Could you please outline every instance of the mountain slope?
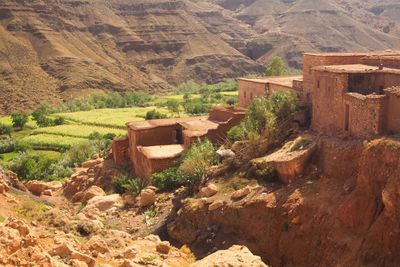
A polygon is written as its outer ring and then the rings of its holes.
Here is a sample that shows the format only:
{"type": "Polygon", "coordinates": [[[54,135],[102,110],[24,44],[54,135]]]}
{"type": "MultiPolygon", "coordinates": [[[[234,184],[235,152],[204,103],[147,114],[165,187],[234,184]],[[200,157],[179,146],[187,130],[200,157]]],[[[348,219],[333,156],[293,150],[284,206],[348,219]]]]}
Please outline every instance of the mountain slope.
{"type": "Polygon", "coordinates": [[[393,0],[378,1],[342,0],[315,1],[311,0],[141,0],[134,1],[125,0],[11,0],[0,2],[0,113],[8,113],[14,110],[32,108],[43,99],[54,103],[97,90],[133,90],[164,91],[189,79],[211,83],[253,72],[261,72],[266,64],[276,53],[284,56],[291,67],[301,68],[301,56],[304,51],[362,51],[400,48],[398,19],[399,5],[393,0]]]}

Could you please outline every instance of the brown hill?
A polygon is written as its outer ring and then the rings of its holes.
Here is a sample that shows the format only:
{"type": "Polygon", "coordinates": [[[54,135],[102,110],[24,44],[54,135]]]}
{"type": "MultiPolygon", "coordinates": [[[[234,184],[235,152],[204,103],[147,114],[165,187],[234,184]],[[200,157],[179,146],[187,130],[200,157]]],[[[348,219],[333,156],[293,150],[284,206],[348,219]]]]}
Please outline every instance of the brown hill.
{"type": "Polygon", "coordinates": [[[270,1],[256,0],[140,0],[136,1],[122,0],[33,0],[9,0],[0,2],[0,113],[8,113],[14,110],[31,108],[41,100],[55,102],[98,89],[115,90],[129,90],[142,89],[152,91],[163,91],[188,79],[210,83],[252,72],[262,71],[266,62],[277,53],[283,55],[291,67],[301,67],[301,52],[306,51],[317,51],[376,50],[400,48],[398,20],[399,5],[393,0],[378,1],[344,0],[315,1],[311,0],[274,0],[270,1]]]}

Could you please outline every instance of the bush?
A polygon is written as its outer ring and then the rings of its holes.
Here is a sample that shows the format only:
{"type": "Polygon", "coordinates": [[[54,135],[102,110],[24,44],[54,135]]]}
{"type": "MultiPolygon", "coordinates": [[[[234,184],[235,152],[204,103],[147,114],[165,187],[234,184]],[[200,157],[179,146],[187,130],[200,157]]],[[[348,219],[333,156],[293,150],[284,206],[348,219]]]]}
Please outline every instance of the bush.
{"type": "Polygon", "coordinates": [[[163,191],[169,191],[178,188],[186,183],[186,181],[183,177],[182,173],[180,172],[179,168],[175,167],[174,168],[170,168],[158,173],[154,173],[151,178],[152,184],[158,188],[163,191]]]}
{"type": "Polygon", "coordinates": [[[230,129],[227,134],[228,138],[232,141],[247,140],[254,138],[262,134],[266,137],[276,133],[280,130],[282,124],[291,122],[295,113],[297,106],[297,101],[296,97],[293,93],[281,91],[283,92],[278,92],[269,97],[259,98],[253,101],[253,102],[248,109],[245,117],[240,124],[230,129]]]}
{"type": "Polygon", "coordinates": [[[278,174],[275,168],[271,166],[269,166],[264,169],[260,169],[256,170],[256,173],[257,177],[265,181],[266,182],[274,182],[278,180],[278,174]]]}
{"type": "Polygon", "coordinates": [[[9,135],[10,137],[12,129],[10,126],[2,124],[0,124],[0,135],[9,135]]]}
{"type": "Polygon", "coordinates": [[[95,131],[96,132],[92,132],[89,136],[89,139],[93,146],[94,146],[97,153],[105,153],[106,155],[106,151],[111,147],[112,141],[113,139],[116,135],[112,133],[108,133],[104,135],[101,135],[99,132],[95,131]]]}
{"type": "Polygon", "coordinates": [[[27,114],[18,112],[19,113],[13,113],[11,116],[13,127],[16,128],[22,129],[28,121],[28,117],[29,118],[27,114]]]}
{"type": "Polygon", "coordinates": [[[199,141],[193,144],[185,153],[181,164],[179,170],[184,178],[188,184],[193,184],[199,180],[204,174],[207,168],[219,162],[216,153],[216,151],[213,145],[208,139],[204,141],[199,141]]]}
{"type": "Polygon", "coordinates": [[[137,196],[140,194],[141,190],[145,188],[148,184],[148,182],[142,179],[132,177],[131,175],[127,174],[116,178],[112,180],[113,187],[115,192],[121,194],[128,192],[135,196],[137,196]]]}
{"type": "Polygon", "coordinates": [[[0,139],[0,154],[13,152],[15,149],[17,141],[13,138],[7,138],[5,139],[0,139]]]}
{"type": "Polygon", "coordinates": [[[88,142],[83,142],[78,144],[71,147],[67,154],[69,158],[69,165],[74,166],[78,166],[80,165],[84,162],[91,158],[91,156],[95,153],[95,149],[91,142],[87,141],[88,142]]]}
{"type": "Polygon", "coordinates": [[[34,112],[31,115],[33,120],[36,121],[37,125],[40,127],[47,127],[53,125],[53,121],[47,117],[47,116],[49,112],[49,106],[46,104],[42,104],[37,108],[36,108],[34,112]]]}
{"type": "Polygon", "coordinates": [[[159,119],[167,118],[167,115],[163,114],[160,112],[154,109],[152,110],[147,112],[145,118],[146,120],[159,119]]]}
{"type": "Polygon", "coordinates": [[[184,106],[185,112],[189,114],[196,115],[208,113],[211,107],[211,105],[207,103],[202,102],[201,99],[192,99],[185,103],[184,106]]]}
{"type": "Polygon", "coordinates": [[[269,66],[267,67],[266,72],[266,76],[281,76],[288,75],[289,71],[285,65],[285,63],[282,57],[276,56],[275,56],[269,66]]]}
{"type": "Polygon", "coordinates": [[[24,180],[43,179],[47,179],[51,165],[56,162],[56,160],[42,155],[40,156],[32,152],[23,152],[18,155],[10,164],[10,169],[16,173],[20,179],[24,180]]]}
{"type": "Polygon", "coordinates": [[[226,104],[231,105],[229,106],[233,106],[236,105],[238,101],[236,97],[230,97],[226,99],[226,104]]]}
{"type": "Polygon", "coordinates": [[[59,126],[57,125],[63,125],[65,123],[65,119],[62,117],[56,117],[58,118],[54,119],[54,125],[55,125],[59,126]]]}

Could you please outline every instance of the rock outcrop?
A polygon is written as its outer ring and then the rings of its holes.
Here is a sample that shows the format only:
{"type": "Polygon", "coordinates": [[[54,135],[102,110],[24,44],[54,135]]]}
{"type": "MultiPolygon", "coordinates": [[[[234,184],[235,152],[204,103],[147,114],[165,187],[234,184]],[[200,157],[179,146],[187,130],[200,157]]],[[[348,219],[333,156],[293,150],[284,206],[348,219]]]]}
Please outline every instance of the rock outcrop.
{"type": "Polygon", "coordinates": [[[400,172],[400,140],[387,138],[364,142],[355,140],[346,141],[329,138],[321,138],[309,167],[300,179],[288,185],[267,184],[264,189],[252,192],[238,201],[227,201],[223,206],[213,209],[206,205],[198,205],[200,199],[186,200],[176,220],[168,226],[169,235],[174,239],[189,245],[198,256],[206,255],[211,247],[220,248],[239,243],[245,245],[254,253],[261,256],[265,261],[273,266],[289,265],[294,266],[396,266],[400,260],[399,254],[393,252],[400,249],[399,238],[400,217],[397,210],[400,205],[399,182],[398,176],[400,172]]]}

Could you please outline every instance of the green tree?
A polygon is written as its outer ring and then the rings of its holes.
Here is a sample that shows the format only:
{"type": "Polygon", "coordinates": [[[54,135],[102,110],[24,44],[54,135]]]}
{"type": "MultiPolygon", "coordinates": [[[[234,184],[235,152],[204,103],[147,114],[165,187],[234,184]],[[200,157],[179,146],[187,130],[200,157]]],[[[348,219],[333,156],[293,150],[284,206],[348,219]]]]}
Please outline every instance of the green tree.
{"type": "Polygon", "coordinates": [[[27,114],[19,112],[15,112],[17,113],[13,113],[11,116],[13,127],[16,128],[23,129],[25,125],[28,121],[28,117],[29,118],[27,114]]]}
{"type": "Polygon", "coordinates": [[[180,103],[176,100],[168,100],[166,104],[166,105],[168,109],[171,113],[177,113],[178,117],[180,116],[180,103]]]}
{"type": "Polygon", "coordinates": [[[288,74],[289,72],[282,57],[278,56],[275,56],[272,60],[272,61],[268,66],[266,70],[266,76],[284,76],[288,74]]]}

